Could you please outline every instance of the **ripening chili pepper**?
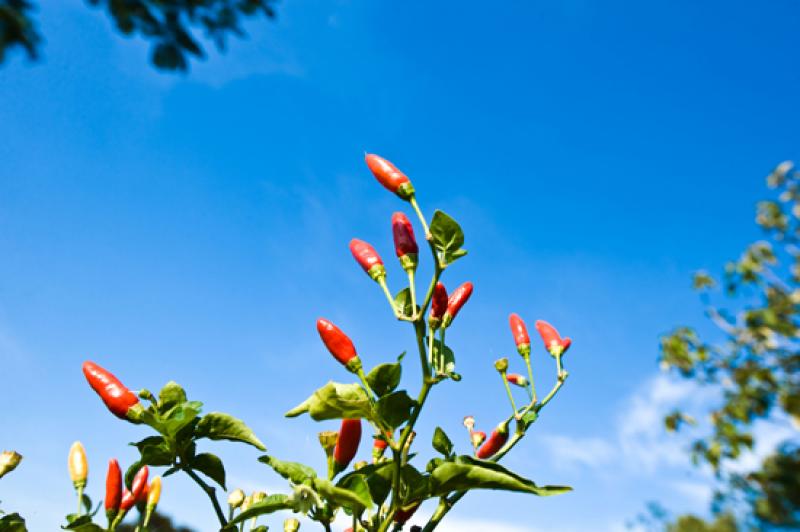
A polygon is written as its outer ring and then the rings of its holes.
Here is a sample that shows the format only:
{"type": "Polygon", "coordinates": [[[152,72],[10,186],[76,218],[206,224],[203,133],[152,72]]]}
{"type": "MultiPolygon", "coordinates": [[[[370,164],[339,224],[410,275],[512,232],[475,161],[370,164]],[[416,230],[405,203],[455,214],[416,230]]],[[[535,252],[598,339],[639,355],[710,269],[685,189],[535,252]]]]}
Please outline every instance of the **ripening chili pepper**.
{"type": "Polygon", "coordinates": [[[431,328],[435,330],[441,325],[442,319],[447,309],[448,303],[448,296],[446,288],[442,282],[437,282],[434,288],[431,300],[431,309],[429,317],[429,323],[431,328]]]}
{"type": "Polygon", "coordinates": [[[82,444],[78,440],[72,444],[69,452],[68,461],[68,468],[71,479],[75,488],[77,489],[85,487],[87,483],[88,473],[88,464],[85,450],[82,444]]]}
{"type": "Polygon", "coordinates": [[[392,521],[401,525],[405,524],[413,515],[417,510],[421,504],[421,502],[415,502],[410,506],[405,507],[407,508],[402,508],[396,511],[392,521]]]}
{"type": "Polygon", "coordinates": [[[131,486],[131,490],[124,489],[122,498],[120,502],[120,510],[126,512],[131,509],[136,502],[140,500],[141,494],[147,485],[148,475],[148,466],[145,465],[137,472],[133,479],[131,486]]]}
{"type": "Polygon", "coordinates": [[[414,195],[414,189],[408,177],[387,160],[377,155],[371,154],[367,154],[365,158],[368,167],[379,182],[387,189],[402,198],[408,200],[414,195]]]}
{"type": "Polygon", "coordinates": [[[352,239],[349,245],[351,253],[362,268],[373,280],[378,281],[386,276],[386,270],[381,258],[370,244],[364,241],[357,239],[352,239]]]}
{"type": "Polygon", "coordinates": [[[444,314],[443,319],[442,326],[446,328],[450,325],[466,302],[468,301],[473,291],[473,284],[470,282],[466,282],[461,285],[452,292],[448,299],[447,309],[444,314]]]}
{"type": "Polygon", "coordinates": [[[361,363],[353,343],[348,336],[332,323],[324,318],[320,318],[317,322],[317,329],[321,339],[334,358],[346,367],[350,371],[356,373],[361,367],[361,363]]]}
{"type": "Polygon", "coordinates": [[[341,425],[333,457],[334,467],[334,474],[337,474],[346,468],[354,457],[358,449],[360,441],[362,428],[360,419],[343,419],[341,425]]]}
{"type": "MultiPolygon", "coordinates": [[[[381,437],[374,437],[373,449],[372,450],[373,462],[379,461],[383,456],[388,445],[387,441],[381,437]]],[[[390,438],[392,436],[392,432],[390,430],[389,434],[390,438]]]]}
{"type": "Polygon", "coordinates": [[[500,424],[491,434],[484,444],[480,448],[477,453],[477,457],[483,459],[488,459],[499,451],[507,441],[509,437],[508,424],[507,422],[500,424]]]}
{"type": "Polygon", "coordinates": [[[528,382],[527,378],[520,374],[512,373],[507,375],[507,379],[509,383],[522,387],[528,386],[528,382]]]}
{"type": "Polygon", "coordinates": [[[116,459],[110,459],[106,480],[105,509],[108,518],[111,522],[119,511],[122,494],[122,477],[120,467],[116,459]]]}
{"type": "Polygon", "coordinates": [[[392,217],[392,228],[396,254],[404,270],[408,271],[412,271],[416,270],[418,259],[418,246],[416,242],[412,225],[407,216],[401,212],[395,212],[392,217]]]}
{"type": "Polygon", "coordinates": [[[559,356],[564,354],[569,348],[571,344],[571,338],[562,338],[556,329],[546,321],[541,320],[537,320],[535,324],[536,328],[543,340],[546,348],[552,356],[559,356]]]}
{"type": "Polygon", "coordinates": [[[151,482],[149,486],[148,492],[148,496],[146,500],[146,508],[150,511],[156,507],[160,500],[162,485],[162,480],[160,476],[156,476],[151,482]]]}
{"type": "Polygon", "coordinates": [[[522,319],[517,314],[512,313],[509,318],[509,322],[513,337],[519,353],[524,357],[529,356],[531,348],[530,347],[530,340],[526,325],[522,319]]]}
{"type": "Polygon", "coordinates": [[[470,436],[471,442],[474,448],[479,447],[486,439],[486,433],[482,431],[471,431],[470,436]]]}
{"type": "Polygon", "coordinates": [[[86,361],[83,365],[83,372],[89,384],[100,397],[111,412],[120,419],[135,421],[143,410],[137,396],[126,387],[111,373],[91,361],[86,361]]]}

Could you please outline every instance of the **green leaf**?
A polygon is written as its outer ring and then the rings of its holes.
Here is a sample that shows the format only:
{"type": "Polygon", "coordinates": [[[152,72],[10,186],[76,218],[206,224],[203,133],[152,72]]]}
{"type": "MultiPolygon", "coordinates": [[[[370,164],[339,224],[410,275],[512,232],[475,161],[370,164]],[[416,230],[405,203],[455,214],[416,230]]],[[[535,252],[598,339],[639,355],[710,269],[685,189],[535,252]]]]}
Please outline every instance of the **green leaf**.
{"type": "Polygon", "coordinates": [[[213,440],[222,440],[237,441],[249,444],[264,452],[266,449],[265,445],[258,439],[250,428],[241,420],[230,415],[217,412],[213,412],[204,416],[199,422],[195,430],[195,437],[200,438],[206,437],[213,440]]]}
{"type": "Polygon", "coordinates": [[[269,496],[261,502],[254,504],[245,511],[238,514],[234,519],[229,522],[229,526],[238,524],[246,521],[252,518],[282,510],[291,509],[288,496],[281,494],[276,494],[269,496]]]}
{"type": "Polygon", "coordinates": [[[162,415],[161,428],[161,432],[165,435],[171,438],[175,438],[184,428],[192,424],[201,412],[202,408],[202,403],[195,401],[186,401],[172,407],[162,415]]]}
{"type": "Polygon", "coordinates": [[[415,500],[424,499],[429,497],[430,483],[430,477],[421,473],[415,468],[409,464],[405,464],[401,470],[401,480],[404,487],[404,492],[403,496],[404,500],[415,500]]]}
{"type": "Polygon", "coordinates": [[[314,469],[301,463],[278,460],[278,459],[268,455],[265,455],[258,458],[259,461],[271,467],[276,473],[295,484],[300,484],[311,478],[316,478],[316,473],[314,469]]]}
{"type": "Polygon", "coordinates": [[[379,400],[376,406],[377,413],[380,419],[390,427],[394,429],[406,422],[410,417],[412,408],[417,404],[405,391],[401,390],[382,397],[379,400]]]}
{"type": "Polygon", "coordinates": [[[392,488],[393,462],[382,462],[377,464],[370,464],[356,471],[349,473],[340,479],[339,484],[349,482],[348,478],[356,475],[364,477],[368,485],[371,498],[376,505],[382,505],[385,500],[388,496],[392,488]]]}
{"type": "Polygon", "coordinates": [[[430,476],[431,490],[431,496],[442,496],[453,491],[476,489],[491,489],[530,493],[541,496],[555,495],[571,491],[571,487],[559,486],[537,486],[534,482],[516,474],[496,463],[477,459],[465,455],[452,462],[444,462],[434,469],[430,476]]]}
{"type": "Polygon", "coordinates": [[[462,229],[456,221],[444,212],[437,210],[434,214],[430,227],[434,245],[437,250],[442,253],[445,266],[465,255],[466,251],[461,249],[464,243],[464,235],[462,229]]]}
{"type": "MultiPolygon", "coordinates": [[[[75,514],[71,514],[67,516],[68,524],[65,526],[60,527],[65,530],[73,530],[81,532],[104,532],[104,529],[93,523],[90,515],[84,515],[78,516],[75,514]]],[[[8,529],[4,528],[2,520],[0,520],[0,531],[4,532],[17,531],[17,530],[24,531],[24,521],[23,523],[23,528],[19,529],[12,528],[8,529]]]]}
{"type": "MultiPolygon", "coordinates": [[[[380,397],[385,395],[394,391],[401,381],[402,369],[399,360],[397,363],[387,363],[381,364],[372,369],[367,376],[366,379],[371,389],[380,397]]],[[[398,360],[402,358],[402,354],[398,360]]]]}
{"type": "Polygon", "coordinates": [[[225,490],[225,480],[226,476],[224,466],[222,460],[216,455],[209,453],[202,453],[195,456],[189,465],[193,469],[201,472],[219,484],[225,490]]]}
{"type": "Polygon", "coordinates": [[[25,521],[18,513],[11,513],[3,516],[0,520],[0,531],[5,532],[27,532],[25,521]]]}
{"type": "Polygon", "coordinates": [[[416,312],[416,308],[412,307],[411,293],[409,288],[404,288],[395,296],[394,301],[395,308],[405,317],[412,318],[416,312]]]}
{"type": "Polygon", "coordinates": [[[327,480],[319,478],[315,478],[313,482],[314,489],[325,499],[339,506],[345,507],[357,512],[363,509],[369,509],[372,505],[372,500],[367,489],[366,493],[362,491],[357,492],[337,487],[327,480]]]}
{"type": "Polygon", "coordinates": [[[187,402],[186,394],[183,388],[174,381],[170,381],[163,387],[159,393],[158,400],[160,413],[166,412],[171,408],[179,404],[187,402]]]}
{"type": "Polygon", "coordinates": [[[131,444],[139,450],[141,456],[138,462],[141,464],[146,464],[152,466],[165,466],[173,464],[174,455],[165,439],[160,436],[152,436],[131,444]]]}
{"type": "Polygon", "coordinates": [[[538,419],[538,413],[533,410],[529,410],[521,419],[524,429],[526,429],[533,423],[538,419]]]}
{"type": "Polygon", "coordinates": [[[372,507],[373,502],[369,485],[366,480],[364,475],[349,475],[351,476],[344,477],[338,482],[336,487],[356,493],[358,497],[365,501],[369,501],[369,505],[364,508],[372,507]]]}
{"type": "Polygon", "coordinates": [[[307,412],[314,420],[319,421],[333,419],[348,419],[363,418],[372,419],[373,415],[370,406],[368,396],[361,386],[357,384],[346,384],[336,383],[331,381],[317,390],[303,403],[286,413],[286,417],[295,417],[307,412]]]}
{"type": "MultiPolygon", "coordinates": [[[[441,368],[437,366],[438,371],[447,375],[456,380],[460,380],[460,376],[454,373],[455,365],[455,356],[453,351],[447,345],[443,345],[440,340],[435,339],[433,345],[433,359],[435,364],[440,364],[441,368]]],[[[428,341],[426,338],[426,344],[428,341]]]]}
{"type": "Polygon", "coordinates": [[[453,446],[452,442],[443,430],[437,426],[434,433],[432,441],[432,445],[434,449],[446,457],[450,457],[453,451],[453,446]]]}

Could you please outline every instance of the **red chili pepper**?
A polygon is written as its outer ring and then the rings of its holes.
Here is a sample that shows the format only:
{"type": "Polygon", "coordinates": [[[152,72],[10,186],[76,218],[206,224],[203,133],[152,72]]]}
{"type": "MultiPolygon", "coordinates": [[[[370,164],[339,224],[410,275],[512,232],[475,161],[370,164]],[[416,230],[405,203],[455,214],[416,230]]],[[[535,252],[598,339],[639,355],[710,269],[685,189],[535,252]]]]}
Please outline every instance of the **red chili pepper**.
{"type": "Polygon", "coordinates": [[[406,215],[401,212],[395,212],[392,217],[392,226],[396,255],[400,260],[401,264],[406,271],[416,269],[418,257],[418,246],[416,242],[411,222],[406,215]]]}
{"type": "Polygon", "coordinates": [[[149,495],[150,489],[150,485],[146,484],[144,488],[138,498],[137,497],[136,503],[146,503],[147,500],[149,495]]]}
{"type": "Polygon", "coordinates": [[[470,297],[473,291],[473,284],[470,282],[466,282],[457,288],[449,297],[446,311],[443,317],[443,326],[448,327],[455,318],[460,310],[470,297]]]}
{"type": "Polygon", "coordinates": [[[120,467],[116,459],[111,459],[109,463],[106,481],[105,509],[109,520],[113,520],[119,510],[122,493],[122,479],[120,467]]]}
{"type": "Polygon", "coordinates": [[[83,372],[89,384],[100,397],[111,412],[116,416],[122,419],[130,419],[128,416],[132,408],[140,404],[137,396],[126,387],[112,374],[103,368],[87,360],[83,365],[83,372]]]}
{"type": "Polygon", "coordinates": [[[361,419],[343,419],[341,425],[333,457],[334,456],[335,474],[345,469],[353,459],[358,449],[361,437],[361,419]]]}
{"type": "Polygon", "coordinates": [[[124,489],[122,498],[120,504],[120,510],[126,512],[131,509],[136,502],[141,498],[142,493],[147,486],[148,475],[149,471],[147,466],[145,465],[137,472],[133,479],[130,491],[124,489]]]}
{"type": "Polygon", "coordinates": [[[518,352],[524,357],[530,355],[530,340],[526,325],[522,319],[517,314],[512,313],[509,318],[509,322],[512,333],[518,352]]]}
{"type": "Polygon", "coordinates": [[[352,255],[363,269],[372,279],[377,281],[387,273],[382,260],[373,247],[368,243],[358,239],[352,239],[349,245],[352,255]]]}
{"type": "Polygon", "coordinates": [[[396,511],[393,519],[394,522],[402,525],[406,523],[413,515],[417,510],[421,504],[421,502],[415,502],[412,506],[405,509],[401,509],[396,511]]]}
{"type": "Polygon", "coordinates": [[[387,441],[381,438],[375,437],[372,450],[373,462],[376,462],[382,458],[388,445],[387,441]]]}
{"type": "Polygon", "coordinates": [[[562,338],[556,329],[546,321],[541,320],[537,320],[535,324],[536,328],[543,340],[546,348],[552,356],[559,356],[565,353],[569,348],[571,344],[571,338],[562,338]]]}
{"type": "Polygon", "coordinates": [[[429,324],[434,330],[439,328],[442,319],[447,309],[448,301],[448,295],[445,287],[442,282],[438,282],[435,286],[431,301],[431,309],[429,317],[429,324]]]}
{"type": "Polygon", "coordinates": [[[317,322],[317,330],[324,344],[335,359],[352,371],[357,371],[360,364],[355,347],[353,343],[348,336],[332,323],[324,318],[320,318],[317,322]]]}
{"type": "Polygon", "coordinates": [[[414,189],[408,177],[394,166],[391,162],[379,156],[372,154],[367,154],[365,158],[367,164],[369,168],[378,181],[387,189],[396,194],[403,199],[409,199],[414,193],[414,189]]]}
{"type": "Polygon", "coordinates": [[[527,378],[520,374],[513,373],[511,374],[507,374],[507,380],[511,383],[522,387],[527,386],[528,382],[527,378]]]}
{"type": "Polygon", "coordinates": [[[477,453],[477,457],[483,459],[488,459],[499,451],[507,441],[509,437],[508,427],[507,423],[501,423],[491,434],[484,444],[480,448],[477,453]]]}

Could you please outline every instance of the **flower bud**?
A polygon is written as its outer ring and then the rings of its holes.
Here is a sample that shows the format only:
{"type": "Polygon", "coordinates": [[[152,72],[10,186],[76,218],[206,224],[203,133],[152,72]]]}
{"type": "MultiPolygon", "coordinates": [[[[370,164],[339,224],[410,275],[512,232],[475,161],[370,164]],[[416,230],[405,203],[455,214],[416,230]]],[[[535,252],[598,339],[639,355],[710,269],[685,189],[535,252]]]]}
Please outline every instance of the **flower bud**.
{"type": "Polygon", "coordinates": [[[469,415],[469,416],[464,417],[463,423],[466,428],[471,432],[473,431],[475,423],[475,420],[473,416],[469,415]]]}
{"type": "Polygon", "coordinates": [[[358,239],[352,239],[349,246],[353,256],[362,268],[373,280],[378,281],[386,275],[386,270],[381,258],[372,246],[366,242],[358,239]]]}
{"type": "Polygon", "coordinates": [[[77,489],[85,487],[87,483],[88,473],[88,464],[85,450],[82,444],[78,440],[71,445],[68,457],[68,468],[71,479],[75,488],[77,489]]]}
{"type": "Polygon", "coordinates": [[[244,498],[240,508],[242,512],[246,511],[247,510],[253,505],[252,497],[249,495],[244,498]]]}
{"type": "Polygon", "coordinates": [[[398,195],[400,198],[408,200],[414,193],[414,189],[408,177],[399,170],[389,161],[379,156],[372,154],[367,154],[365,160],[369,168],[377,180],[388,190],[398,195]]]}
{"type": "Polygon", "coordinates": [[[257,491],[251,494],[251,504],[254,505],[263,501],[267,498],[267,494],[263,491],[257,491]]]}
{"type": "Polygon", "coordinates": [[[368,465],[368,463],[369,462],[361,460],[363,461],[359,461],[354,464],[353,468],[357,471],[368,465]]]}
{"type": "Polygon", "coordinates": [[[245,498],[245,494],[242,489],[237,489],[230,493],[227,500],[229,507],[233,509],[238,508],[244,503],[245,498]]]}
{"type": "Polygon", "coordinates": [[[502,374],[506,372],[508,368],[509,363],[507,358],[502,358],[497,360],[496,360],[494,364],[496,370],[502,374]]]}
{"type": "Polygon", "coordinates": [[[511,373],[507,374],[507,378],[508,382],[521,387],[524,387],[528,385],[528,379],[521,374],[511,373]]]}
{"type": "Polygon", "coordinates": [[[300,528],[300,523],[298,519],[294,518],[289,518],[284,521],[283,527],[284,525],[284,532],[298,532],[300,528]]]}
{"type": "Polygon", "coordinates": [[[335,431],[323,431],[318,434],[320,444],[328,457],[332,456],[336,443],[339,434],[335,431]]]}
{"type": "Polygon", "coordinates": [[[0,479],[8,473],[14,470],[19,464],[23,458],[20,454],[15,451],[3,451],[0,455],[0,479]]]}

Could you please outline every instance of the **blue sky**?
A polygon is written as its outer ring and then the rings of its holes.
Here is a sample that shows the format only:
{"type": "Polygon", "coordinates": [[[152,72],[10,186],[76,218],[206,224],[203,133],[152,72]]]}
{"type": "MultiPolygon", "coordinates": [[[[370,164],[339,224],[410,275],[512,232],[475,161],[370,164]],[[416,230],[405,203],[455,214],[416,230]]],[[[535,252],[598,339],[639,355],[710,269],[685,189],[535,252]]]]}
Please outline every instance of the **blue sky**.
{"type": "MultiPolygon", "coordinates": [[[[662,433],[658,417],[675,401],[701,407],[714,397],[658,375],[658,337],[677,323],[698,322],[703,314],[688,284],[692,270],[717,269],[756,237],[753,206],[765,193],[762,178],[776,163],[798,156],[796,34],[800,10],[795,2],[506,2],[501,5],[473,2],[292,1],[280,6],[278,21],[248,24],[249,40],[231,42],[226,56],[213,55],[186,76],[160,75],[146,64],[147,44],[119,37],[104,16],[78,0],[63,0],[41,9],[41,27],[47,39],[42,62],[30,65],[17,56],[0,70],[0,353],[3,368],[1,448],[16,448],[27,457],[18,471],[2,480],[3,509],[22,511],[35,530],[50,530],[74,506],[65,457],[71,441],[82,439],[91,458],[90,494],[100,497],[106,460],[114,455],[128,465],[137,455],[126,444],[147,435],[144,429],[114,421],[86,385],[79,366],[87,357],[111,369],[133,388],[155,389],[174,378],[211,409],[244,417],[276,456],[323,466],[313,421],[282,419],[283,413],[329,379],[348,379],[319,343],[313,322],[326,316],[349,332],[369,366],[413,347],[411,333],[389,316],[381,293],[355,265],[346,246],[352,236],[372,241],[390,265],[390,286],[402,288],[402,272],[392,261],[389,216],[408,207],[376,184],[362,162],[364,150],[385,155],[411,176],[426,214],[441,207],[462,223],[470,255],[447,271],[446,284],[474,281],[474,296],[448,335],[465,380],[438,386],[421,421],[418,446],[425,457],[432,428],[440,424],[455,439],[464,435],[461,418],[472,413],[487,431],[506,413],[506,400],[491,361],[505,354],[517,365],[506,317],[516,311],[529,322],[544,317],[576,340],[566,360],[571,379],[507,463],[538,482],[573,485],[575,493],[550,499],[492,493],[473,493],[455,512],[449,530],[617,530],[654,499],[675,510],[704,510],[705,475],[690,469],[679,440],[662,433]]],[[[240,445],[208,445],[225,457],[231,487],[281,489],[282,482],[254,460],[259,453],[240,445]]],[[[202,532],[213,530],[211,511],[190,481],[172,477],[165,484],[163,508],[202,532]]],[[[540,349],[535,364],[539,387],[549,387],[555,370],[540,349]]],[[[408,357],[405,385],[416,391],[414,357],[408,357]]],[[[766,427],[766,440],[774,441],[782,428],[766,427]]]]}

